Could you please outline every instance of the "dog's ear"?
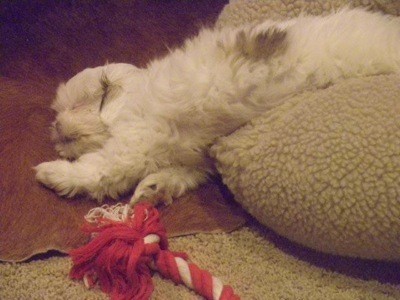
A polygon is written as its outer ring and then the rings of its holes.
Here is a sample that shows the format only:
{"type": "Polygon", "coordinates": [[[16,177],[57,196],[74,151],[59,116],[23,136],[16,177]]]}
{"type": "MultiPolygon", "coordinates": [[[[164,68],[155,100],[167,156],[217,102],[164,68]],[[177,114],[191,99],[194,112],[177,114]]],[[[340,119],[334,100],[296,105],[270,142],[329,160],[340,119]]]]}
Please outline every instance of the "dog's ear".
{"type": "Polygon", "coordinates": [[[119,112],[123,104],[123,101],[119,101],[119,95],[122,91],[122,87],[116,82],[111,81],[104,71],[100,79],[101,81],[101,101],[99,107],[99,112],[101,119],[103,123],[109,125],[114,119],[118,117],[119,112]]]}
{"type": "Polygon", "coordinates": [[[239,55],[248,59],[258,60],[263,59],[267,59],[276,54],[283,53],[287,46],[286,31],[273,26],[271,26],[266,29],[260,28],[260,26],[255,26],[242,29],[237,32],[236,33],[231,43],[221,43],[221,45],[227,54],[239,55]]]}
{"type": "Polygon", "coordinates": [[[104,106],[108,104],[109,101],[116,97],[119,92],[121,88],[115,83],[111,82],[107,76],[106,72],[103,71],[102,75],[100,79],[101,89],[102,89],[101,100],[99,108],[100,113],[103,110],[104,106]]]}

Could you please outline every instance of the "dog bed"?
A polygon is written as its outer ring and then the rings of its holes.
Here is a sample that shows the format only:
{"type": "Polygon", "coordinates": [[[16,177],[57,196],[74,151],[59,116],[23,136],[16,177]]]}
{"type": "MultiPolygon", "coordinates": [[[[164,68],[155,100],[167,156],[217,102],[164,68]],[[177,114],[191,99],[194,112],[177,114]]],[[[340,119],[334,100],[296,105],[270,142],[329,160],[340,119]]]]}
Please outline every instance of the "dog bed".
{"type": "MultiPolygon", "coordinates": [[[[384,75],[365,78],[349,79],[322,90],[310,91],[295,95],[284,104],[271,110],[231,135],[221,139],[212,147],[212,155],[217,159],[217,167],[225,183],[233,193],[237,201],[263,224],[285,237],[311,248],[331,254],[372,259],[400,260],[400,75],[384,75]]],[[[284,5],[284,1],[232,1],[231,5],[226,7],[219,20],[219,26],[235,25],[268,17],[278,19],[290,17],[303,11],[315,14],[327,12],[348,1],[292,1],[292,5],[284,5]]],[[[371,8],[399,14],[400,3],[396,1],[353,1],[352,6],[362,2],[371,8]]]]}

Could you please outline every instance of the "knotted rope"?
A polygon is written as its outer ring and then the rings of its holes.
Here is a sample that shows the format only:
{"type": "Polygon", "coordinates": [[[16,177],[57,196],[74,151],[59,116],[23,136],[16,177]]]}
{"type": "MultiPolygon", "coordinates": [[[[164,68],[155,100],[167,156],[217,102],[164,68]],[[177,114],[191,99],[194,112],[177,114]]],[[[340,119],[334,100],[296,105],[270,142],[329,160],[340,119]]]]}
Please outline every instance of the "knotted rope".
{"type": "Polygon", "coordinates": [[[158,211],[148,203],[140,203],[132,209],[127,205],[118,204],[114,206],[103,206],[91,210],[86,217],[85,231],[92,234],[92,240],[86,245],[70,252],[73,264],[70,274],[71,278],[83,280],[88,289],[97,283],[103,292],[108,293],[112,299],[133,299],[142,300],[149,299],[154,289],[151,277],[151,270],[158,271],[163,277],[168,278],[177,284],[184,284],[207,299],[223,300],[234,299],[240,299],[233,291],[231,287],[223,284],[219,279],[213,276],[208,272],[187,261],[188,257],[185,253],[172,252],[168,250],[168,243],[165,229],[160,220],[158,211]]]}

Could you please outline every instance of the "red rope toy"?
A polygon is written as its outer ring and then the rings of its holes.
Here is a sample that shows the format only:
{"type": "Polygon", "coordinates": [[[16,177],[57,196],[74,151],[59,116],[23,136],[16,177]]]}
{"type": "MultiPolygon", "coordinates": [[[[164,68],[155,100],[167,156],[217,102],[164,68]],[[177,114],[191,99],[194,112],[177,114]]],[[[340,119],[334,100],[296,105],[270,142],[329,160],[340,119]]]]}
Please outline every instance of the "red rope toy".
{"type": "Polygon", "coordinates": [[[148,203],[140,203],[132,209],[127,205],[118,204],[114,206],[104,206],[91,210],[86,217],[85,231],[92,234],[92,240],[86,245],[70,252],[73,264],[70,274],[70,278],[83,280],[88,289],[98,283],[102,291],[109,294],[112,299],[133,299],[142,300],[149,299],[154,289],[151,277],[151,269],[158,271],[163,277],[171,279],[177,284],[184,284],[207,299],[232,300],[240,299],[233,291],[231,287],[223,284],[218,278],[212,276],[209,272],[200,269],[194,264],[187,262],[187,254],[168,251],[168,244],[165,227],[161,224],[158,211],[148,203]]]}

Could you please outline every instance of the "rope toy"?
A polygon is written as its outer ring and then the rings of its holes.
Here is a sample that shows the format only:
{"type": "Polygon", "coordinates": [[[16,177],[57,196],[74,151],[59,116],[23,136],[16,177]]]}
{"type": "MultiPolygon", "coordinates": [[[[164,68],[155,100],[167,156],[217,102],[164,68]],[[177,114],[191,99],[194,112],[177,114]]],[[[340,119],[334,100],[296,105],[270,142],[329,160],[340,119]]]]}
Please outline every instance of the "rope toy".
{"type": "Polygon", "coordinates": [[[140,203],[132,209],[127,205],[118,204],[113,206],[106,205],[92,209],[85,217],[84,231],[92,235],[91,241],[86,245],[70,252],[73,264],[70,274],[70,278],[82,280],[88,289],[98,283],[103,292],[108,293],[112,299],[133,299],[142,300],[149,299],[154,289],[151,277],[151,270],[157,271],[164,277],[170,279],[177,284],[184,284],[188,287],[207,299],[232,300],[240,299],[230,286],[223,285],[221,281],[206,271],[187,261],[188,257],[185,253],[172,252],[168,250],[168,243],[165,229],[160,220],[158,211],[148,203],[140,203]]]}

